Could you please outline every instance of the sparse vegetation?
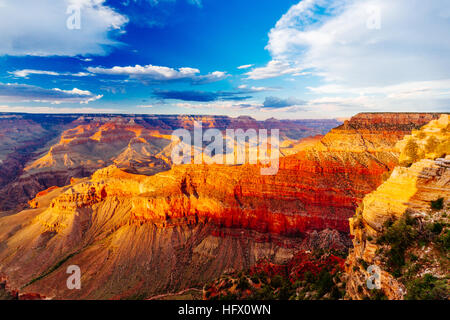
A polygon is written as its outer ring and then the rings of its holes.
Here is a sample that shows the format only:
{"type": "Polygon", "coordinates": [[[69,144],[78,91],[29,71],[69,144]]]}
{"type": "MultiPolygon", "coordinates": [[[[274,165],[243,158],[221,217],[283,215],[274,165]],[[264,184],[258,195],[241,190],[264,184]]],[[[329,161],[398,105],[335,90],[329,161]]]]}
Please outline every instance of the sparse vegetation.
{"type": "Polygon", "coordinates": [[[447,252],[450,250],[450,229],[449,229],[441,235],[438,239],[437,241],[438,249],[439,247],[442,251],[447,252]]]}
{"type": "Polygon", "coordinates": [[[439,198],[439,199],[432,201],[431,202],[431,208],[434,210],[441,210],[443,209],[444,199],[445,198],[439,198]]]}
{"type": "Polygon", "coordinates": [[[406,299],[411,300],[439,300],[448,299],[450,290],[446,279],[440,279],[430,274],[425,274],[424,276],[418,279],[415,279],[407,283],[407,292],[406,299]]]}
{"type": "Polygon", "coordinates": [[[234,281],[237,285],[231,287],[227,286],[224,279],[217,280],[205,287],[205,298],[210,299],[252,299],[261,300],[316,299],[341,299],[345,293],[343,289],[345,285],[341,283],[339,288],[337,284],[340,283],[340,276],[343,271],[343,265],[346,253],[339,253],[340,256],[336,255],[329,250],[318,250],[309,254],[300,251],[290,262],[284,265],[277,265],[263,260],[249,270],[236,274],[235,279],[230,281],[234,281]]]}
{"type": "Polygon", "coordinates": [[[384,232],[377,238],[376,243],[381,246],[377,249],[376,254],[381,257],[386,269],[406,287],[407,291],[406,299],[418,300],[427,299],[449,299],[449,279],[438,276],[446,273],[448,262],[448,254],[450,247],[450,231],[443,212],[437,211],[443,209],[443,199],[440,198],[432,202],[433,211],[425,217],[412,218],[409,210],[398,220],[392,218],[384,223],[384,232]],[[421,276],[421,271],[427,271],[425,275],[421,276]]]}
{"type": "Polygon", "coordinates": [[[385,225],[385,231],[377,240],[377,244],[388,244],[391,248],[386,252],[387,260],[387,264],[391,272],[395,275],[399,275],[402,267],[405,263],[405,251],[410,246],[417,236],[417,231],[414,225],[414,220],[407,213],[403,217],[394,222],[388,221],[385,225]]]}

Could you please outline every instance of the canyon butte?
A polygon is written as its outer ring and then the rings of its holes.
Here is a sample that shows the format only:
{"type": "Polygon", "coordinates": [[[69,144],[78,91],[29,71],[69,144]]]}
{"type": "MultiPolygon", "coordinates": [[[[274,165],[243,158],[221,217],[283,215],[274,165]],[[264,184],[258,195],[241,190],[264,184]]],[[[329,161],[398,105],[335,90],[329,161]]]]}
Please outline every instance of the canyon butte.
{"type": "MultiPolygon", "coordinates": [[[[154,297],[174,297],[177,293],[192,290],[204,298],[210,297],[209,289],[225,274],[231,279],[238,272],[246,285],[229,285],[215,296],[249,297],[251,289],[262,289],[241,273],[265,263],[274,266],[290,265],[289,270],[296,270],[297,280],[306,281],[298,266],[308,263],[324,266],[323,260],[310,258],[319,250],[334,250],[346,253],[341,260],[328,257],[328,261],[339,264],[341,272],[333,272],[333,282],[343,292],[336,297],[348,299],[385,298],[393,299],[424,298],[418,290],[423,281],[437,288],[436,298],[448,299],[448,212],[450,189],[450,139],[448,114],[428,113],[360,113],[342,123],[336,120],[275,120],[257,121],[249,117],[133,115],[52,115],[0,114],[0,298],[85,299],[148,299],[154,297]],[[173,165],[171,153],[176,144],[170,136],[174,129],[193,130],[195,121],[202,121],[204,128],[231,129],[279,129],[281,142],[278,174],[260,175],[261,164],[226,165],[212,164],[173,165]],[[381,290],[369,290],[366,285],[368,265],[377,265],[382,271],[381,290]],[[81,290],[68,290],[66,268],[71,265],[78,265],[82,272],[81,290]]],[[[281,289],[272,284],[273,298],[324,298],[303,291],[289,283],[289,296],[280,295],[281,289]]]]}

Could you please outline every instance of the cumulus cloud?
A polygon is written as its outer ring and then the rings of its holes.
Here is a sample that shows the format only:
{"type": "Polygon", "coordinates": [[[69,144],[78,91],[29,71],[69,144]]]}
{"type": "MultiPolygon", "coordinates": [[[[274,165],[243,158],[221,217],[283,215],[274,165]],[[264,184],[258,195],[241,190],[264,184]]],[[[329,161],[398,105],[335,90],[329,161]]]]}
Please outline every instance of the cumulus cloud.
{"type": "Polygon", "coordinates": [[[2,1],[0,13],[0,55],[7,55],[20,56],[24,55],[47,56],[57,55],[62,56],[91,55],[103,55],[107,53],[109,48],[120,44],[114,38],[114,31],[119,31],[127,23],[128,19],[111,8],[105,5],[105,0],[63,0],[59,1],[49,0],[23,0],[19,1],[2,1]],[[81,25],[79,29],[71,29],[67,27],[67,21],[73,14],[77,14],[78,10],[68,10],[68,8],[79,8],[81,25]]]}
{"type": "Polygon", "coordinates": [[[311,74],[319,79],[319,85],[309,87],[310,93],[320,97],[310,99],[307,104],[308,109],[321,108],[325,111],[334,110],[356,110],[367,109],[380,111],[385,110],[414,111],[439,110],[448,110],[450,103],[450,58],[450,6],[446,0],[425,1],[419,0],[335,0],[303,0],[289,9],[269,32],[269,41],[266,47],[273,59],[265,66],[254,68],[246,73],[249,79],[264,79],[287,75],[311,74]]]}
{"type": "Polygon", "coordinates": [[[363,1],[349,0],[328,1],[324,0],[305,0],[294,6],[281,18],[270,32],[267,48],[273,58],[266,67],[252,70],[248,77],[253,79],[258,78],[258,73],[263,74],[259,78],[277,76],[288,73],[295,73],[299,70],[312,70],[314,74],[320,76],[329,81],[341,81],[351,85],[370,85],[391,84],[408,81],[436,80],[447,78],[450,70],[450,39],[449,34],[450,24],[448,0],[427,1],[417,0],[367,0],[363,1]],[[324,7],[328,8],[328,14],[323,13],[324,7]],[[378,23],[372,23],[372,19],[379,19],[378,23]],[[284,66],[277,69],[273,66],[284,66]]]}
{"type": "Polygon", "coordinates": [[[68,103],[75,103],[86,104],[104,97],[101,95],[96,95],[86,90],[82,90],[75,88],[71,90],[64,90],[57,88],[51,89],[47,89],[32,85],[20,84],[0,83],[0,101],[5,102],[44,102],[53,104],[68,103]]]}
{"type": "Polygon", "coordinates": [[[226,72],[217,71],[204,75],[200,75],[200,69],[185,67],[177,69],[161,66],[147,65],[145,66],[137,65],[135,66],[127,66],[125,67],[115,66],[111,68],[95,67],[89,67],[88,71],[96,74],[111,75],[128,76],[128,77],[144,81],[156,82],[173,81],[188,81],[194,84],[200,84],[214,82],[222,80],[229,76],[226,72]]]}

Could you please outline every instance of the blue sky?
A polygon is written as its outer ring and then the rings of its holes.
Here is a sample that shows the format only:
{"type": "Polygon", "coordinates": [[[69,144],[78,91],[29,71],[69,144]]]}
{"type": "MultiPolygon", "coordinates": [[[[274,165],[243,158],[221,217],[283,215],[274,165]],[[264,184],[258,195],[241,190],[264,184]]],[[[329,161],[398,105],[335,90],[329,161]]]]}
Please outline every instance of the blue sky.
{"type": "Polygon", "coordinates": [[[253,0],[68,0],[55,2],[51,0],[0,0],[0,100],[0,112],[86,112],[249,115],[259,119],[273,117],[286,119],[347,117],[363,111],[450,111],[450,4],[444,0],[421,1],[417,0],[335,0],[253,0]]]}

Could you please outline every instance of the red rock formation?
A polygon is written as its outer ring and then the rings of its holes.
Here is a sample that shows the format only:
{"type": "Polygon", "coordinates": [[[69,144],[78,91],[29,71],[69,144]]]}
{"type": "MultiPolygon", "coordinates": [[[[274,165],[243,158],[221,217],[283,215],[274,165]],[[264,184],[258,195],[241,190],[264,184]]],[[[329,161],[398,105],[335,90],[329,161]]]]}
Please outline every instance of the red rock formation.
{"type": "Polygon", "coordinates": [[[438,115],[430,114],[387,114],[384,118],[379,115],[374,116],[374,125],[367,126],[367,119],[372,115],[360,114],[328,134],[316,145],[291,156],[281,158],[279,172],[273,176],[260,176],[258,166],[246,165],[237,167],[190,165],[176,167],[168,173],[149,178],[145,183],[151,185],[152,192],[144,193],[133,199],[133,220],[157,222],[163,225],[177,224],[179,220],[190,223],[209,220],[220,226],[231,227],[242,227],[259,231],[287,235],[293,235],[312,230],[320,230],[328,228],[348,232],[348,220],[363,197],[382,183],[383,176],[397,164],[398,155],[394,148],[397,141],[414,128],[419,127],[438,115]],[[161,182],[162,177],[169,178],[170,184],[161,182]],[[160,184],[164,185],[164,193],[155,190],[162,190],[160,184]],[[171,197],[163,197],[169,193],[171,197]]]}

